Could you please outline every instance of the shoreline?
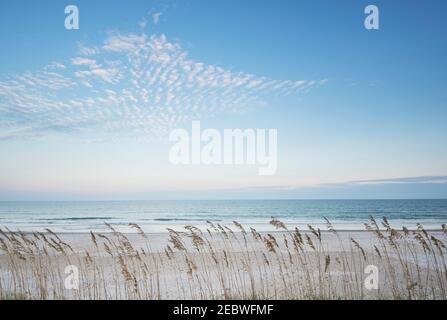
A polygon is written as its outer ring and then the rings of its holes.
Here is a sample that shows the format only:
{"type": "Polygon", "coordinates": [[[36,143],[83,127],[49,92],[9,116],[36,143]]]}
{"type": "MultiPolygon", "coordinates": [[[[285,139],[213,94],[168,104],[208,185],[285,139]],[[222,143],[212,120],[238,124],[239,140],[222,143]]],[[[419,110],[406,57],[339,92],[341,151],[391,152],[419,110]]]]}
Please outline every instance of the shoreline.
{"type": "MultiPolygon", "coordinates": [[[[7,230],[4,226],[0,225],[0,230],[7,234],[14,233],[22,233],[27,235],[31,235],[36,232],[46,234],[51,234],[46,230],[48,229],[57,234],[66,235],[80,235],[78,236],[88,235],[92,232],[102,234],[113,234],[114,232],[110,230],[99,230],[77,231],[59,231],[51,229],[51,227],[46,227],[40,231],[38,230],[32,231],[26,230],[24,231],[20,229],[16,230],[7,230]]],[[[148,231],[143,229],[145,234],[158,236],[170,234],[169,233],[168,229],[180,232],[185,232],[185,227],[173,229],[169,227],[162,231],[148,231]]],[[[371,231],[364,229],[336,229],[338,233],[371,233],[371,231]]],[[[260,233],[265,234],[269,233],[273,234],[284,233],[284,230],[260,230],[254,229],[260,233]]],[[[429,232],[442,233],[443,229],[442,227],[432,228],[428,228],[424,226],[424,230],[429,232]]],[[[127,235],[134,235],[140,233],[137,231],[121,231],[117,229],[120,233],[127,235]]],[[[312,227],[320,230],[321,234],[330,233],[332,231],[325,229],[319,229],[317,225],[312,227]]],[[[235,233],[240,233],[241,231],[235,228],[233,224],[229,227],[228,225],[221,225],[230,228],[235,233]]],[[[305,229],[299,228],[299,231],[303,233],[313,233],[309,228],[305,229]]],[[[418,227],[406,227],[408,231],[417,231],[418,227]]],[[[403,228],[392,228],[397,231],[403,232],[403,228]]],[[[198,227],[202,232],[206,232],[208,229],[198,227]]],[[[378,228],[382,232],[387,230],[386,228],[378,228]]],[[[248,230],[250,230],[250,225],[244,225],[248,230]]],[[[290,233],[294,231],[295,227],[289,229],[290,233]]],[[[213,233],[217,231],[209,230],[213,233]]]]}
{"type": "MultiPolygon", "coordinates": [[[[107,235],[111,235],[115,232],[111,231],[95,231],[90,231],[82,232],[78,231],[74,232],[70,231],[51,231],[58,235],[81,236],[90,236],[91,232],[99,234],[107,235]]],[[[38,232],[47,235],[52,233],[45,231],[27,231],[15,230],[7,231],[3,229],[4,233],[7,234],[22,233],[26,235],[32,235],[38,232]]],[[[337,233],[371,233],[371,231],[366,230],[354,229],[350,229],[338,230],[337,228],[337,233]]],[[[145,234],[149,236],[151,235],[156,236],[164,236],[169,235],[169,231],[161,232],[149,232],[145,231],[145,234]]],[[[279,230],[274,230],[270,231],[257,231],[261,234],[282,234],[287,232],[279,230]]],[[[440,233],[444,232],[442,228],[438,228],[430,229],[423,227],[427,232],[440,233]]],[[[133,232],[119,232],[125,235],[138,235],[137,231],[133,232]]],[[[332,232],[329,230],[323,230],[319,229],[322,234],[329,234],[332,232]]],[[[312,233],[312,231],[308,230],[300,229],[300,233],[312,233]]],[[[238,235],[241,231],[237,230],[231,230],[238,235]]],[[[409,231],[415,231],[418,229],[414,228],[412,229],[408,228],[409,231]]],[[[384,228],[379,230],[383,232],[387,230],[384,228]]],[[[394,229],[397,231],[402,232],[402,229],[394,229]]],[[[180,232],[185,232],[182,230],[174,230],[180,232]]],[[[294,229],[290,229],[290,233],[294,231],[294,229]]],[[[212,233],[216,233],[215,231],[211,231],[212,233]]],[[[1,225],[0,229],[2,229],[1,225]]]]}

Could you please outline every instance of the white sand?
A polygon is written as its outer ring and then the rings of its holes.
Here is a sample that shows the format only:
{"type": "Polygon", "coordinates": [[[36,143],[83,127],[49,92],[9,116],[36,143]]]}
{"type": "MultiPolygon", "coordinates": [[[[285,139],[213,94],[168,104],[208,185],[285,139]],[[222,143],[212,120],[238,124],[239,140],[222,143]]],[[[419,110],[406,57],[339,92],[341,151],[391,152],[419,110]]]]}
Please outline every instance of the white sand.
{"type": "MultiPolygon", "coordinates": [[[[134,281],[125,279],[115,251],[112,258],[105,250],[108,240],[96,236],[97,247],[93,242],[90,234],[58,234],[59,238],[73,248],[74,253],[70,252],[67,256],[51,254],[49,259],[43,259],[53,273],[59,274],[51,281],[47,279],[46,285],[53,288],[66,298],[81,299],[157,299],[262,298],[282,299],[297,298],[391,298],[393,293],[393,285],[402,286],[401,291],[405,294],[408,280],[398,260],[414,261],[411,251],[403,250],[400,255],[390,249],[387,253],[388,259],[379,258],[373,248],[374,244],[381,249],[378,239],[373,233],[364,231],[341,231],[336,235],[330,232],[322,232],[321,245],[311,232],[301,233],[305,243],[303,253],[294,252],[290,234],[283,232],[271,232],[279,245],[270,253],[264,241],[255,240],[249,232],[245,240],[241,233],[229,234],[215,233],[202,235],[210,242],[215,256],[215,261],[206,244],[197,251],[188,235],[180,237],[187,251],[176,250],[168,257],[165,252],[168,244],[172,247],[168,233],[147,234],[147,238],[135,233],[124,235],[138,253],[138,259],[132,254],[122,252],[127,268],[137,283],[138,289],[133,293],[134,281]],[[63,283],[66,276],[63,272],[68,264],[78,266],[81,274],[81,290],[64,290],[63,283]],[[379,271],[380,290],[366,290],[364,285],[366,265],[376,265],[379,271]],[[355,239],[364,250],[368,260],[364,261],[362,253],[350,239],[355,239]],[[305,234],[310,235],[315,251],[307,242],[305,234]],[[87,252],[93,261],[90,265],[84,261],[87,252]],[[331,258],[328,268],[324,271],[327,255],[331,258]],[[307,259],[304,265],[300,262],[302,257],[307,259]],[[192,261],[193,273],[187,260],[192,261]],[[287,239],[287,247],[283,237],[287,239]],[[394,273],[390,273],[390,265],[394,273]]],[[[0,280],[3,288],[12,288],[11,269],[20,268],[11,265],[9,257],[3,253],[0,257],[0,280]]],[[[35,297],[37,279],[28,262],[20,261],[27,280],[35,284],[28,294],[35,297]]],[[[434,268],[430,260],[425,260],[422,248],[417,248],[418,263],[423,273],[434,268]]],[[[429,234],[443,240],[446,236],[438,230],[429,234]]],[[[105,235],[117,243],[119,236],[110,233],[105,235]]],[[[411,276],[417,279],[414,267],[411,276]]],[[[268,238],[268,233],[261,233],[262,237],[268,238]]],[[[423,296],[419,288],[418,295],[423,296]]],[[[50,294],[47,298],[56,298],[50,294]]]]}

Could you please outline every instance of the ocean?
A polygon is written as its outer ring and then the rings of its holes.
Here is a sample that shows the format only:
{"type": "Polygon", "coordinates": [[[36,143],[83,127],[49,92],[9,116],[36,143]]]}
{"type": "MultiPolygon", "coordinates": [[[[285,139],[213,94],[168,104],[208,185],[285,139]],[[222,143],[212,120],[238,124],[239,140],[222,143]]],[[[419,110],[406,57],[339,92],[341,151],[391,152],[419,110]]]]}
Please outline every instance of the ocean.
{"type": "Polygon", "coordinates": [[[235,220],[248,227],[253,227],[259,231],[270,231],[275,229],[269,223],[271,217],[276,217],[291,227],[306,228],[308,223],[325,230],[325,222],[322,217],[327,217],[339,230],[364,230],[364,225],[371,215],[379,219],[386,215],[392,226],[414,228],[419,222],[429,229],[440,229],[442,224],[447,223],[447,199],[442,200],[219,200],[197,201],[114,201],[88,202],[0,202],[0,228],[6,227],[14,231],[43,231],[46,227],[58,232],[84,233],[89,231],[104,232],[108,231],[105,222],[111,224],[117,229],[123,232],[136,232],[127,225],[135,222],[148,232],[166,232],[166,228],[181,230],[184,225],[191,225],[202,227],[207,227],[207,220],[229,226],[235,220]]]}

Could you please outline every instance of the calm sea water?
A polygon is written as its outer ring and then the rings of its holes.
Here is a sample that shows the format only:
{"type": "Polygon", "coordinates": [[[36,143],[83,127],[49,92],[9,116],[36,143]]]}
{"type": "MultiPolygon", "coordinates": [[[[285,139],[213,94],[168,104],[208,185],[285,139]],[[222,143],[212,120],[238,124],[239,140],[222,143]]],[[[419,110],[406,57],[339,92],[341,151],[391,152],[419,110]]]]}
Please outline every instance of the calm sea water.
{"type": "Polygon", "coordinates": [[[324,225],[323,216],[327,217],[340,229],[363,230],[363,223],[367,222],[371,215],[380,218],[385,215],[395,227],[405,226],[413,228],[418,221],[428,228],[440,228],[440,224],[447,223],[447,200],[264,200],[242,201],[223,200],[221,201],[150,201],[82,202],[0,202],[0,227],[7,227],[12,230],[33,231],[40,231],[47,227],[59,232],[71,232],[106,231],[104,222],[110,223],[123,232],[132,231],[128,227],[128,223],[137,223],[149,232],[164,232],[167,227],[177,229],[187,225],[205,226],[206,220],[229,225],[235,220],[262,231],[274,229],[267,223],[273,215],[289,225],[302,227],[308,224],[324,225]]]}

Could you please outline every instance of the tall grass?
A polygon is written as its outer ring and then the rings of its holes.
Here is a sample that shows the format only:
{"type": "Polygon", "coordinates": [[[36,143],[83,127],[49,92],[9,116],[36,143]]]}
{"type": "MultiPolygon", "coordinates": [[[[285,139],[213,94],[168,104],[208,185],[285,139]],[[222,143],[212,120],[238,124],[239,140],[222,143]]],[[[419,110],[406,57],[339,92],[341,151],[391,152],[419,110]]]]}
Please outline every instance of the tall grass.
{"type": "Polygon", "coordinates": [[[110,233],[90,233],[89,245],[84,248],[76,248],[53,231],[26,233],[0,229],[0,295],[0,299],[446,299],[447,282],[446,249],[443,241],[447,234],[447,229],[445,225],[437,232],[426,231],[421,224],[411,231],[404,227],[400,230],[393,229],[385,217],[379,222],[372,218],[364,227],[370,235],[362,240],[351,238],[348,232],[338,232],[327,218],[325,231],[309,225],[307,230],[291,229],[273,217],[270,223],[279,231],[264,234],[252,228],[247,229],[236,221],[231,227],[209,222],[205,231],[193,226],[185,226],[184,231],[168,230],[168,240],[163,250],[154,250],[151,246],[151,234],[146,234],[137,224],[130,224],[141,239],[137,243],[107,223],[110,233]],[[79,289],[69,290],[64,286],[68,275],[64,273],[66,265],[75,265],[79,271],[79,289]],[[379,288],[368,290],[364,283],[367,276],[364,268],[369,265],[378,266],[379,288]]]}

